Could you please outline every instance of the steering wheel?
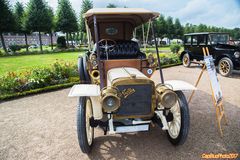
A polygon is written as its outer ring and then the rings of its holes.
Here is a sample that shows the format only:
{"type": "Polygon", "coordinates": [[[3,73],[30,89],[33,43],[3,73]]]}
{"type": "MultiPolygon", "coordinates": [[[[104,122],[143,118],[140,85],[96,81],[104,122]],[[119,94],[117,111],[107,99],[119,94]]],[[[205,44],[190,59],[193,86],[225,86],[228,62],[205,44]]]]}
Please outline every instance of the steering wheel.
{"type": "Polygon", "coordinates": [[[107,56],[107,60],[108,58],[108,52],[113,50],[116,44],[116,41],[109,39],[102,39],[98,42],[99,48],[104,49],[105,52],[107,56]]]}

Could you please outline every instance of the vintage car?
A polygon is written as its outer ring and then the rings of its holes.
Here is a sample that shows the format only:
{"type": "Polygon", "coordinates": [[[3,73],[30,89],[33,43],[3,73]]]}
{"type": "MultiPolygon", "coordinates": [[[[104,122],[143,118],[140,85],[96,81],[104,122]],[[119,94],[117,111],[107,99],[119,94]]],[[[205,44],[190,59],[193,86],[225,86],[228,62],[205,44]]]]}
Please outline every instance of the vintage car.
{"type": "Polygon", "coordinates": [[[154,26],[153,20],[159,16],[159,13],[143,9],[131,8],[95,8],[89,10],[84,14],[88,38],[89,50],[86,54],[78,59],[79,72],[81,83],[72,87],[69,94],[70,97],[79,97],[77,116],[77,131],[79,144],[82,152],[89,153],[93,145],[94,135],[94,128],[98,127],[104,130],[104,134],[113,134],[144,131],[149,131],[150,126],[158,126],[165,130],[168,138],[171,143],[175,145],[179,145],[184,143],[187,137],[189,128],[189,111],[187,102],[182,90],[192,90],[196,88],[191,85],[183,81],[176,80],[164,81],[155,37],[156,53],[157,61],[152,54],[147,56],[141,51],[137,42],[133,41],[135,28],[149,22],[149,31],[151,25],[152,34],[154,37],[154,26]],[[158,66],[159,70],[161,82],[155,82],[150,78],[158,66]]]}
{"type": "Polygon", "coordinates": [[[191,63],[192,62],[196,62],[193,60],[200,61],[204,59],[202,48],[203,47],[208,47],[210,54],[213,56],[215,65],[218,66],[218,70],[221,75],[224,76],[230,76],[232,72],[234,69],[239,70],[240,68],[240,47],[235,45],[231,45],[229,39],[229,34],[227,33],[215,33],[203,32],[201,33],[193,33],[185,34],[184,37],[184,51],[182,52],[180,57],[185,67],[189,67],[191,63]]]}

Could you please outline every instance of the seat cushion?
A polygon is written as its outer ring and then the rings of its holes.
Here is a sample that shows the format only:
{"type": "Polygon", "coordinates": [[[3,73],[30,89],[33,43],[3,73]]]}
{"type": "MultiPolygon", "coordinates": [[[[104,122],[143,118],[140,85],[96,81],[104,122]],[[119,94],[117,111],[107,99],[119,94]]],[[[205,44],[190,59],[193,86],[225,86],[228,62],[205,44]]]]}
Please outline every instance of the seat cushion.
{"type": "MultiPolygon", "coordinates": [[[[116,41],[116,44],[113,50],[108,52],[108,58],[111,59],[141,59],[146,58],[145,54],[140,51],[139,47],[137,42],[131,41],[116,41]]],[[[107,56],[104,49],[100,49],[100,58],[102,59],[106,59],[107,57],[107,56]]]]}

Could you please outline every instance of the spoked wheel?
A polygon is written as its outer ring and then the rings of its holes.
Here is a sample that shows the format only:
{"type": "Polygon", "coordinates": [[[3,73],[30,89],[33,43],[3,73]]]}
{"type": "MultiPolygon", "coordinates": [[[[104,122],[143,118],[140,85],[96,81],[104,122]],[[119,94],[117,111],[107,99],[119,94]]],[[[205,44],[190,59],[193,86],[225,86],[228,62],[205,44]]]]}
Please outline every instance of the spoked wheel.
{"type": "Polygon", "coordinates": [[[88,97],[80,97],[79,100],[79,102],[77,116],[77,131],[79,144],[81,149],[83,153],[89,153],[91,150],[93,144],[94,134],[94,128],[90,126],[90,120],[93,116],[93,112],[91,99],[88,97]]]}
{"type": "Polygon", "coordinates": [[[185,53],[182,58],[182,62],[184,67],[189,67],[191,63],[189,54],[187,53],[185,53]]]}
{"type": "Polygon", "coordinates": [[[226,58],[222,58],[219,62],[218,67],[219,72],[222,76],[226,76],[226,77],[231,75],[233,69],[233,65],[232,61],[228,58],[224,57],[226,58]]]}
{"type": "Polygon", "coordinates": [[[169,122],[168,123],[169,130],[167,132],[168,138],[171,143],[175,145],[179,145],[184,144],[187,138],[189,127],[190,119],[188,105],[186,99],[184,95],[181,91],[177,91],[176,93],[178,96],[178,102],[169,110],[172,112],[173,116],[173,120],[169,122]]]}

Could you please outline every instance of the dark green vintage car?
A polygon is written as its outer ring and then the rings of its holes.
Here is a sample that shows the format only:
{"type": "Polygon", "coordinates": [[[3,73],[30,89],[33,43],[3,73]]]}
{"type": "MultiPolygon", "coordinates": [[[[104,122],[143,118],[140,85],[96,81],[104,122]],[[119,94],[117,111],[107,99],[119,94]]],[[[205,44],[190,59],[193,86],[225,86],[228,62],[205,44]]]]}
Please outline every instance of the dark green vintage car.
{"type": "Polygon", "coordinates": [[[239,70],[240,68],[240,47],[236,45],[232,45],[230,41],[229,40],[229,34],[227,33],[215,33],[204,32],[200,33],[193,33],[185,34],[184,37],[184,51],[182,52],[180,57],[185,67],[189,67],[191,63],[195,60],[200,61],[204,59],[202,48],[203,47],[208,47],[210,54],[213,56],[215,65],[218,66],[218,70],[221,75],[224,76],[230,76],[232,72],[234,69],[239,70]]]}

